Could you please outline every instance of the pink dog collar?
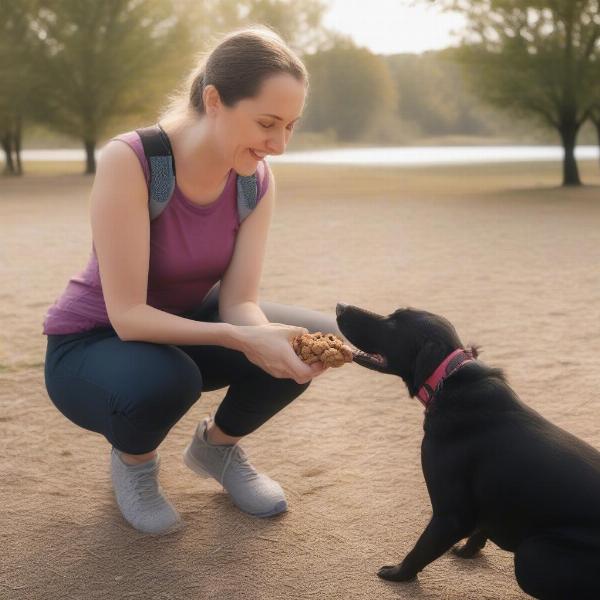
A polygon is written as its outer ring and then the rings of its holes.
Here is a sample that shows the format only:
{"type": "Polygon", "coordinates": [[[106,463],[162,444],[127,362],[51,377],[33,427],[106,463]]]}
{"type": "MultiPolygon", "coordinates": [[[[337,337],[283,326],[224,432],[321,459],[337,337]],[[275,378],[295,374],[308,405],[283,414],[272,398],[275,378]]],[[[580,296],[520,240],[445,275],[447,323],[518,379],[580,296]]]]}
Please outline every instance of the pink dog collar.
{"type": "Polygon", "coordinates": [[[457,349],[447,356],[430,377],[426,381],[417,393],[418,398],[427,409],[434,395],[445,379],[465,364],[474,360],[472,351],[461,349],[457,349]]]}

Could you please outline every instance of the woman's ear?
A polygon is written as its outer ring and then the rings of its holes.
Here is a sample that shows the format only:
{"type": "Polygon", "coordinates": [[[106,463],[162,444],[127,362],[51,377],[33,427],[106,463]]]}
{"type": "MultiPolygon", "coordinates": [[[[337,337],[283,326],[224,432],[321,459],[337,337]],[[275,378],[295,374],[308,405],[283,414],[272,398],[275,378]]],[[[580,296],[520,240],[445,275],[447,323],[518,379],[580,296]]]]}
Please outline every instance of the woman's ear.
{"type": "Polygon", "coordinates": [[[215,86],[211,84],[208,84],[203,91],[203,104],[205,112],[208,116],[215,116],[219,110],[222,104],[219,93],[215,86]]]}
{"type": "Polygon", "coordinates": [[[419,350],[415,359],[412,381],[409,390],[411,397],[415,396],[420,388],[428,378],[432,375],[435,370],[447,355],[447,347],[442,343],[437,341],[429,340],[419,350]]]}

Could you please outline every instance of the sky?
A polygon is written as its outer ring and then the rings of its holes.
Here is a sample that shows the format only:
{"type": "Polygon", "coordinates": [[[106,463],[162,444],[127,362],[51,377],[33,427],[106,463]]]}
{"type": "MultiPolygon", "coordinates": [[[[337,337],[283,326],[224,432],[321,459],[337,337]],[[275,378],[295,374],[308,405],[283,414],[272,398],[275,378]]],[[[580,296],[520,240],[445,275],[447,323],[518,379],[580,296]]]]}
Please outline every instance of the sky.
{"type": "Polygon", "coordinates": [[[367,47],[376,54],[389,54],[405,52],[420,53],[426,50],[444,48],[457,43],[457,39],[452,34],[452,30],[459,30],[464,20],[459,15],[444,13],[438,9],[413,0],[327,0],[329,8],[324,17],[325,27],[350,35],[358,45],[367,47]]]}

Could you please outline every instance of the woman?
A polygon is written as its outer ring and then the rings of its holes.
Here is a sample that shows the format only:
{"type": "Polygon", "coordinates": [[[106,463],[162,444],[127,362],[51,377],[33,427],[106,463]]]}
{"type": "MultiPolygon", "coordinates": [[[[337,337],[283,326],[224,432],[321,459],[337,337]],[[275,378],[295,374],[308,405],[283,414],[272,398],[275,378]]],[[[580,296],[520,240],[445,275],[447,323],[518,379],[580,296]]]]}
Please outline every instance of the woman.
{"type": "Polygon", "coordinates": [[[261,517],[273,516],[288,509],[282,487],[250,465],[238,442],[299,396],[324,369],[304,364],[292,351],[290,339],[310,328],[337,331],[334,319],[291,307],[261,305],[274,319],[294,325],[272,324],[257,302],[266,238],[274,202],[275,181],[264,157],[283,153],[304,105],[308,83],[305,67],[280,38],[267,29],[255,28],[231,33],[220,42],[191,77],[184,102],[178,101],[160,124],[171,146],[176,168],[176,187],[165,210],[152,222],[148,213],[148,165],[139,135],[133,131],[109,141],[101,154],[91,196],[93,251],[87,268],[72,280],[45,317],[44,332],[48,337],[45,373],[47,392],[58,409],[75,424],[104,435],[111,445],[111,472],[117,503],[125,519],[140,532],[163,533],[178,526],[179,514],[166,498],[157,480],[159,461],[156,447],[203,392],[230,386],[213,419],[201,422],[184,454],[184,462],[197,473],[217,479],[242,511],[261,517]],[[259,204],[241,224],[236,209],[236,177],[256,174],[259,204]]]}

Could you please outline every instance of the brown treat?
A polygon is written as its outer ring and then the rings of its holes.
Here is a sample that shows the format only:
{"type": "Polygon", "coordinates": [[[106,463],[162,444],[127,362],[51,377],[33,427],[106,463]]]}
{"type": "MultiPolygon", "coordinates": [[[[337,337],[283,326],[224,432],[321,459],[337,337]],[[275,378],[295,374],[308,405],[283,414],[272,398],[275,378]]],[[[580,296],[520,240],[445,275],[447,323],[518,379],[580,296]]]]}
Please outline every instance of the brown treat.
{"type": "Polygon", "coordinates": [[[353,358],[352,350],[339,338],[333,334],[324,334],[320,332],[312,334],[303,334],[294,338],[292,342],[293,349],[296,353],[305,363],[310,364],[320,361],[325,365],[331,367],[339,367],[348,362],[352,362],[353,358]]]}

